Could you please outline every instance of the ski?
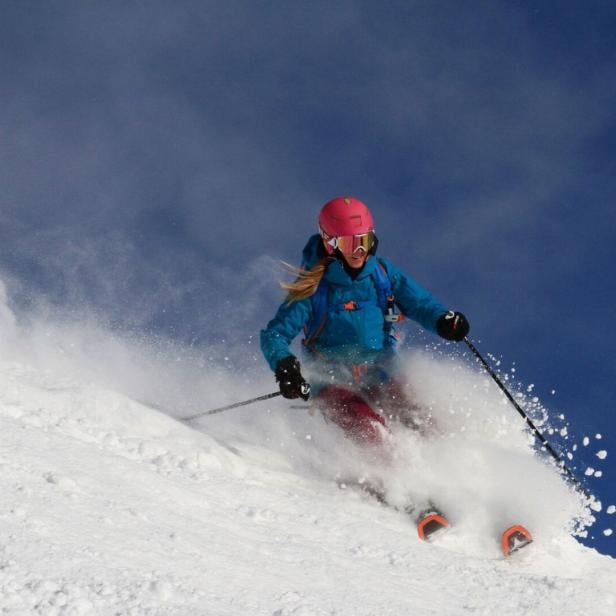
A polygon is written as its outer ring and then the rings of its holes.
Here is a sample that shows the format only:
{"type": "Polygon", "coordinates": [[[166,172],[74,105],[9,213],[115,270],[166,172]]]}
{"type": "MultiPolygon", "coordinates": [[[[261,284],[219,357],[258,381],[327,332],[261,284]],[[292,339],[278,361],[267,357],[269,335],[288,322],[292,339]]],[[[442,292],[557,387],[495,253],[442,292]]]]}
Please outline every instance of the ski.
{"type": "MultiPolygon", "coordinates": [[[[413,519],[416,525],[419,538],[423,541],[431,541],[437,536],[441,534],[449,528],[450,524],[446,517],[431,503],[416,516],[416,506],[411,503],[403,508],[404,513],[413,519]]],[[[364,480],[359,481],[355,480],[345,480],[337,479],[338,488],[345,489],[351,487],[362,492],[378,502],[399,512],[400,508],[387,501],[386,495],[384,490],[380,485],[364,480]]]]}
{"type": "MultiPolygon", "coordinates": [[[[412,504],[407,505],[402,511],[415,522],[419,539],[430,543],[451,528],[451,524],[445,515],[430,502],[428,507],[416,515],[416,507],[412,504]]],[[[532,535],[524,526],[517,524],[508,528],[502,533],[500,545],[504,556],[508,557],[532,543],[533,539],[532,535]]],[[[344,480],[338,479],[337,484],[340,489],[352,488],[361,492],[382,505],[389,507],[397,511],[401,511],[399,507],[393,505],[387,501],[385,490],[378,484],[365,480],[344,480]]]]}
{"type": "Polygon", "coordinates": [[[358,480],[354,479],[337,479],[336,482],[339,488],[343,490],[350,488],[365,494],[383,505],[395,508],[387,501],[384,489],[379,485],[370,481],[362,479],[358,480]]]}
{"type": "Polygon", "coordinates": [[[530,544],[533,540],[531,533],[524,527],[520,525],[513,525],[504,531],[501,538],[501,548],[505,558],[530,544]]]}
{"type": "Polygon", "coordinates": [[[431,541],[445,531],[450,528],[450,522],[444,517],[442,513],[435,508],[430,508],[422,512],[421,512],[416,522],[418,535],[419,539],[423,541],[431,541]]]}

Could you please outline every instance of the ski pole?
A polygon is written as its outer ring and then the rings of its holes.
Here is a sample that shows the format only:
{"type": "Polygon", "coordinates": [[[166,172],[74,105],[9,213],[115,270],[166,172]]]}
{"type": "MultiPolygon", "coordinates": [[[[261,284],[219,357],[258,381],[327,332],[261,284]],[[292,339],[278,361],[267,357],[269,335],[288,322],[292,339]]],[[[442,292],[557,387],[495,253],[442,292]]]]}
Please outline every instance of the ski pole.
{"type": "Polygon", "coordinates": [[[182,418],[182,421],[188,422],[203,416],[211,415],[235,408],[251,404],[257,402],[273,398],[281,395],[280,391],[276,392],[254,398],[249,400],[206,411],[204,411],[188,417],[182,418]]]}
{"type": "Polygon", "coordinates": [[[518,412],[525,420],[527,424],[535,435],[539,438],[543,446],[557,462],[563,471],[575,485],[579,487],[589,499],[591,495],[582,483],[577,479],[573,473],[543,435],[534,424],[528,415],[515,400],[509,391],[495,373],[467,336],[463,339],[470,349],[478,359],[486,370],[518,412]]]}

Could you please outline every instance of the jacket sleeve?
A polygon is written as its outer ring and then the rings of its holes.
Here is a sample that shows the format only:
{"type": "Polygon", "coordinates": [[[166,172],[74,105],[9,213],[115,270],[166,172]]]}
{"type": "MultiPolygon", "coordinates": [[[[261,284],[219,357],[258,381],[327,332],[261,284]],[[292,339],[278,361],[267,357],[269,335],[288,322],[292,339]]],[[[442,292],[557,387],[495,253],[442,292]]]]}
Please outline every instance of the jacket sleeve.
{"type": "Polygon", "coordinates": [[[290,345],[294,339],[300,332],[312,314],[312,303],[309,298],[291,303],[284,302],[279,308],[275,316],[260,333],[260,341],[261,349],[271,369],[275,371],[279,360],[294,354],[290,352],[290,345]]]}
{"type": "Polygon", "coordinates": [[[382,259],[389,275],[396,304],[405,316],[417,322],[424,328],[436,334],[436,324],[439,318],[447,313],[447,309],[428,291],[390,262],[382,259]]]}

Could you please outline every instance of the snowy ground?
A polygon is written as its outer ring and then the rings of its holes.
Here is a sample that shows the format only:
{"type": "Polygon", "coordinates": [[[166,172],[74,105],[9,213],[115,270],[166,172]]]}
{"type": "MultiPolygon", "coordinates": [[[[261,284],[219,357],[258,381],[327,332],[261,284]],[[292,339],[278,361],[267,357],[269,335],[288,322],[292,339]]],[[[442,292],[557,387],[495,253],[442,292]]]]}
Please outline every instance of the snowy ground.
{"type": "MultiPolygon", "coordinates": [[[[398,458],[384,468],[362,458],[331,426],[282,400],[207,418],[188,426],[90,378],[84,365],[72,369],[50,350],[44,357],[40,347],[17,358],[5,357],[0,363],[0,607],[2,614],[128,614],[257,616],[510,614],[613,615],[616,609],[616,561],[579,545],[570,535],[576,520],[588,514],[551,468],[534,458],[517,419],[481,377],[466,369],[418,356],[410,362],[417,396],[435,411],[443,435],[425,443],[399,433],[398,458]],[[354,491],[338,489],[335,476],[381,475],[392,499],[434,497],[451,517],[455,527],[435,544],[421,543],[409,518],[354,491]],[[502,528],[514,522],[526,523],[536,536],[532,546],[508,560],[501,558],[497,539],[502,528]]],[[[226,402],[220,376],[205,382],[205,407],[226,402]]],[[[241,398],[248,392],[231,388],[231,398],[241,398]]],[[[263,381],[263,391],[273,388],[263,381]]]]}

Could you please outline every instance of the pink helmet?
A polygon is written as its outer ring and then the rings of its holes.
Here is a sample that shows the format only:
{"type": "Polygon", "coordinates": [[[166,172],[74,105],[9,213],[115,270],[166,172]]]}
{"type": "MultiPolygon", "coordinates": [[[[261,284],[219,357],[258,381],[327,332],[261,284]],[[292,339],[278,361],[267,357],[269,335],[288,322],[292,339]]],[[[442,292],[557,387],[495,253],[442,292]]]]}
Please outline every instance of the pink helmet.
{"type": "Polygon", "coordinates": [[[359,200],[353,197],[337,197],[327,202],[321,209],[319,216],[319,225],[321,230],[331,237],[349,236],[358,235],[369,233],[374,231],[374,224],[372,214],[366,205],[359,200]]]}

